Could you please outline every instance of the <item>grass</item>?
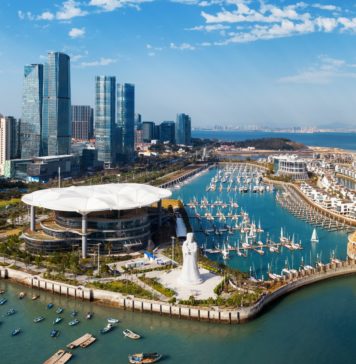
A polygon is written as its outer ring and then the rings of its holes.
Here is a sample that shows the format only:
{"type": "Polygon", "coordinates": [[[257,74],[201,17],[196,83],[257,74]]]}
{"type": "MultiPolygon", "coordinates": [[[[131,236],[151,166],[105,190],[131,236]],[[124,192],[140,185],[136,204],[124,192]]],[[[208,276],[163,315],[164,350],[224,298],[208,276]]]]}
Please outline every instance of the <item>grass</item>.
{"type": "Polygon", "coordinates": [[[114,292],[118,292],[127,295],[132,295],[141,298],[145,298],[150,299],[152,298],[152,294],[148,291],[142,288],[138,285],[128,280],[119,280],[121,281],[116,281],[103,283],[99,282],[93,282],[86,286],[96,288],[114,292]]]}
{"type": "Polygon", "coordinates": [[[3,208],[7,206],[8,205],[13,205],[18,203],[22,200],[19,198],[13,198],[9,200],[0,200],[0,208],[3,208]]]}
{"type": "Polygon", "coordinates": [[[169,288],[165,287],[160,283],[158,282],[157,278],[152,278],[146,277],[143,275],[139,277],[140,280],[153,288],[162,294],[167,297],[172,298],[176,293],[175,291],[169,288]]]}

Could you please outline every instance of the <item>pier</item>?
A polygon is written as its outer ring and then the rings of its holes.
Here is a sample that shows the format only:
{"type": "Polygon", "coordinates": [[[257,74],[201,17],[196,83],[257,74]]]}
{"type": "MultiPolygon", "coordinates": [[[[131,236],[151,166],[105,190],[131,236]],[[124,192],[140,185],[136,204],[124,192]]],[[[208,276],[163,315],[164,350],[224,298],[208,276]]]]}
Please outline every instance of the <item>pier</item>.
{"type": "Polygon", "coordinates": [[[70,352],[67,352],[63,350],[58,350],[56,353],[43,363],[44,364],[64,364],[68,362],[71,359],[72,355],[70,352]]]}
{"type": "Polygon", "coordinates": [[[282,185],[283,192],[278,194],[276,198],[277,201],[281,206],[285,208],[295,216],[302,220],[306,221],[315,226],[325,229],[329,231],[338,231],[342,230],[348,232],[352,232],[353,228],[347,219],[343,219],[340,217],[336,218],[333,214],[328,214],[314,206],[314,204],[308,204],[305,200],[300,198],[299,194],[288,184],[282,185]]]}
{"type": "Polygon", "coordinates": [[[67,345],[67,348],[72,349],[79,347],[84,348],[88,347],[96,341],[96,338],[92,335],[88,333],[75,340],[67,345]]]}

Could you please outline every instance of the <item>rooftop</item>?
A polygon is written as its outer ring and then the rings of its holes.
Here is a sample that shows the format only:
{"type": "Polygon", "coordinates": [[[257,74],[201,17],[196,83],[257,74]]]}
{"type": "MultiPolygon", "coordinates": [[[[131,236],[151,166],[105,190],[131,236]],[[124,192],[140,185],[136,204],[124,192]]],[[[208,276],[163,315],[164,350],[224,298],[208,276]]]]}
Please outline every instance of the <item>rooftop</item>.
{"type": "Polygon", "coordinates": [[[149,206],[163,198],[167,198],[171,196],[171,191],[143,184],[127,183],[108,184],[85,186],[74,186],[63,188],[55,188],[40,190],[27,194],[22,197],[22,201],[26,204],[51,210],[58,211],[77,212],[82,214],[86,214],[91,212],[113,210],[127,210],[149,206]]]}

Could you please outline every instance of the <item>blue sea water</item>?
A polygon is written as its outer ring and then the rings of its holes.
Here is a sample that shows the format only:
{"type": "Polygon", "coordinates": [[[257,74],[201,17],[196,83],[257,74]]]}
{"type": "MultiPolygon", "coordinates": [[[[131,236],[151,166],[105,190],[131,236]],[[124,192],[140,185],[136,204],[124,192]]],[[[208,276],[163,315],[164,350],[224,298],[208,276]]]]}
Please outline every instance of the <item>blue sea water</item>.
{"type": "Polygon", "coordinates": [[[227,141],[241,141],[249,139],[268,138],[287,138],[296,142],[302,143],[308,146],[332,147],[355,151],[356,149],[356,133],[341,133],[337,132],[329,133],[287,133],[257,132],[235,131],[209,131],[197,130],[192,132],[192,136],[198,138],[205,138],[222,140],[227,141]]]}

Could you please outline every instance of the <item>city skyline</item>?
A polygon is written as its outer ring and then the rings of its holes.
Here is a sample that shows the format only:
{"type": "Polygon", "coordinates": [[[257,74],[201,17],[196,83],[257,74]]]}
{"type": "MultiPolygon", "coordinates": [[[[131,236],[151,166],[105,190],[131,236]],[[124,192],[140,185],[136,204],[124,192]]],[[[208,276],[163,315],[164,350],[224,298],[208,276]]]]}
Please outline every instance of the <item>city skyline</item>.
{"type": "Polygon", "coordinates": [[[181,0],[167,1],[121,0],[45,1],[38,4],[18,0],[1,5],[0,16],[3,25],[0,36],[6,51],[0,54],[0,79],[8,86],[0,91],[0,110],[3,115],[21,116],[22,82],[23,64],[42,63],[48,51],[63,51],[71,56],[72,104],[95,105],[95,75],[116,75],[119,83],[129,82],[136,85],[136,111],[143,115],[143,120],[168,121],[181,111],[189,113],[197,127],[211,127],[216,124],[235,125],[249,124],[279,126],[355,125],[353,98],[356,75],[356,52],[353,45],[356,27],[356,10],[351,1],[343,1],[341,6],[332,0],[319,2],[218,0],[207,1],[181,0]]]}

